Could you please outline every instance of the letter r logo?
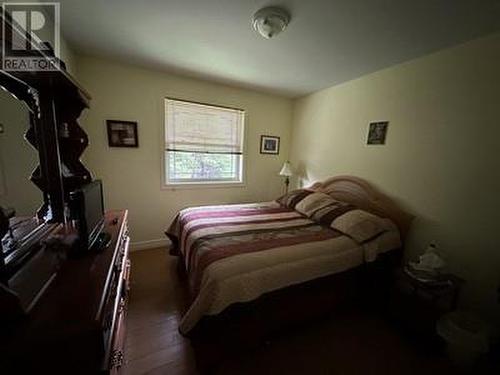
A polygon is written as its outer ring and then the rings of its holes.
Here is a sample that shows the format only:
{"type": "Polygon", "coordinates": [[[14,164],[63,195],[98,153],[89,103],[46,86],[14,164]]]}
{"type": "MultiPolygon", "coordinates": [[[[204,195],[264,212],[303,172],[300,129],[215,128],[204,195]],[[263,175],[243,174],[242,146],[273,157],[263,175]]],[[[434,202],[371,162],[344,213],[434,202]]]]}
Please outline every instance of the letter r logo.
{"type": "Polygon", "coordinates": [[[11,40],[3,48],[4,54],[8,56],[12,55],[19,56],[28,56],[37,50],[47,50],[49,45],[57,53],[59,49],[59,3],[29,2],[10,2],[8,3],[2,3],[4,19],[12,19],[12,27],[21,32],[5,33],[5,22],[3,26],[5,35],[11,36],[11,40]]]}
{"type": "MultiPolygon", "coordinates": [[[[17,10],[12,12],[12,19],[24,30],[31,36],[31,40],[33,40],[40,44],[43,40],[43,35],[44,27],[46,24],[45,16],[42,12],[37,10],[33,10],[21,11],[17,10]],[[38,31],[41,35],[37,35],[38,31]]],[[[21,41],[18,34],[13,34],[13,49],[18,50],[24,50],[31,49],[31,44],[21,41]]]]}

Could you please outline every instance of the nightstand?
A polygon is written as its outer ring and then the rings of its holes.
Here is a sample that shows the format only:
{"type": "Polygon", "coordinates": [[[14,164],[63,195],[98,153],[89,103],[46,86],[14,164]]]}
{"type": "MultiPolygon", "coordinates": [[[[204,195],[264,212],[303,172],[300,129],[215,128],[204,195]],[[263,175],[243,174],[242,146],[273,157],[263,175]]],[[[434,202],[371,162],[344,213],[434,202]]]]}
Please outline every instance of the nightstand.
{"type": "Polygon", "coordinates": [[[416,279],[407,274],[403,269],[399,269],[395,274],[395,280],[390,294],[388,310],[388,314],[393,320],[404,328],[417,336],[436,339],[437,335],[435,326],[438,319],[445,313],[455,310],[460,290],[463,280],[457,276],[449,274],[444,276],[442,285],[436,286],[432,286],[416,279]]]}

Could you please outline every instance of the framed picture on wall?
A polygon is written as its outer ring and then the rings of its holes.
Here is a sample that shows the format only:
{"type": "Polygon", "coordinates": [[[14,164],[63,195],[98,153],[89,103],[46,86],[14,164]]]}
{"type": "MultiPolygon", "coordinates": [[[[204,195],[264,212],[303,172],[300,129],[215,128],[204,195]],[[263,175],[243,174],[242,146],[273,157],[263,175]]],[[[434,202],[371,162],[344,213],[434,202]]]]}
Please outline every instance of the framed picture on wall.
{"type": "Polygon", "coordinates": [[[275,154],[275,155],[279,154],[279,151],[280,137],[273,136],[261,135],[260,148],[260,153],[263,154],[275,154]]]}
{"type": "Polygon", "coordinates": [[[137,122],[130,121],[114,120],[106,120],[107,127],[108,139],[108,143],[110,147],[138,147],[138,141],[137,122]]]}
{"type": "Polygon", "coordinates": [[[369,124],[369,128],[367,140],[367,145],[383,145],[385,144],[388,125],[390,123],[387,121],[381,121],[379,122],[373,122],[369,124]]]}

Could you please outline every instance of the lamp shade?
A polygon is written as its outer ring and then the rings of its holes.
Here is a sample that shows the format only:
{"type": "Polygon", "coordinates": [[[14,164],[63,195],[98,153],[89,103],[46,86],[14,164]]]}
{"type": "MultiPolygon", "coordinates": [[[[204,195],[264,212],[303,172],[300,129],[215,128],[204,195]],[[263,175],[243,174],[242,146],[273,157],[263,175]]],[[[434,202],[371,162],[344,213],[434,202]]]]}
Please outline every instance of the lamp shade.
{"type": "Polygon", "coordinates": [[[280,176],[286,176],[288,177],[293,175],[292,169],[289,161],[286,161],[283,165],[283,166],[279,173],[280,176]]]}

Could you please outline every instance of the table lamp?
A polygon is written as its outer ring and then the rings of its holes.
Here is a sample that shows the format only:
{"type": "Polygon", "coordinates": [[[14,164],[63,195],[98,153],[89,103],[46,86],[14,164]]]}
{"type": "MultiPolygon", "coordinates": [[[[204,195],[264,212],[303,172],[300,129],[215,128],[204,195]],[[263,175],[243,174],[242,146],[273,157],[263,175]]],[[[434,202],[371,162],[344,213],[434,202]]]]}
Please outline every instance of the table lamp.
{"type": "Polygon", "coordinates": [[[280,172],[279,173],[280,176],[285,176],[285,180],[286,192],[288,192],[289,182],[290,184],[290,179],[289,179],[293,174],[291,166],[289,161],[286,161],[283,165],[283,166],[280,172]]]}

